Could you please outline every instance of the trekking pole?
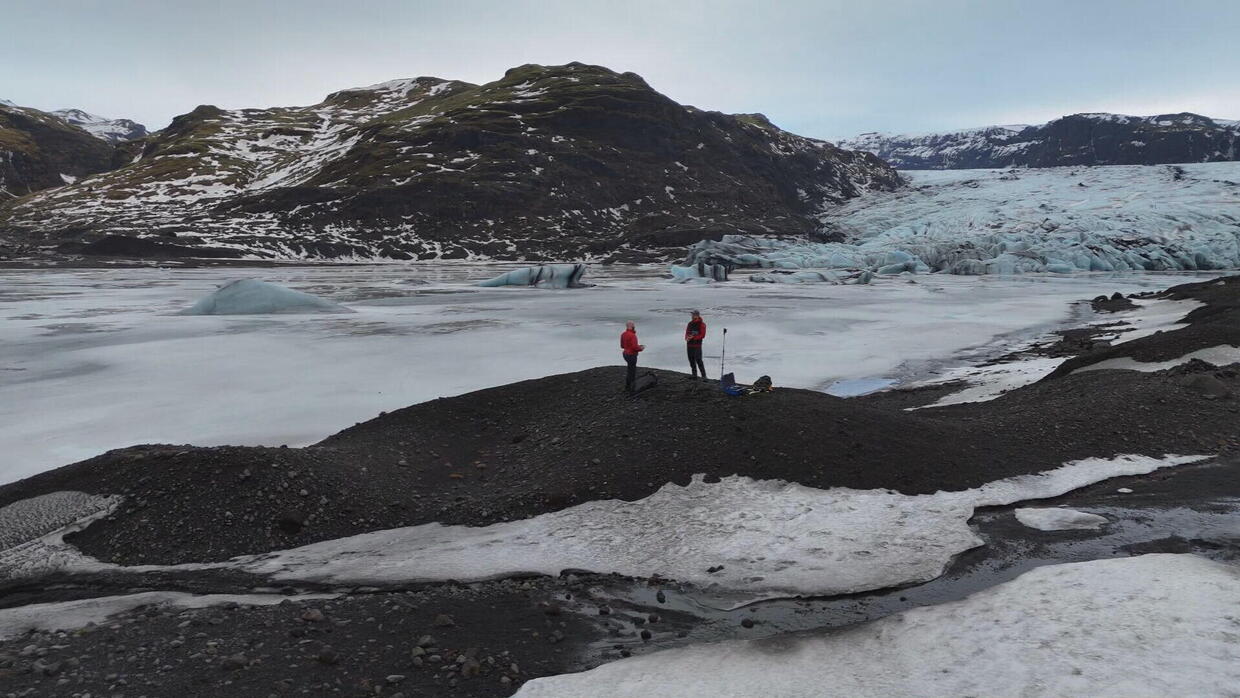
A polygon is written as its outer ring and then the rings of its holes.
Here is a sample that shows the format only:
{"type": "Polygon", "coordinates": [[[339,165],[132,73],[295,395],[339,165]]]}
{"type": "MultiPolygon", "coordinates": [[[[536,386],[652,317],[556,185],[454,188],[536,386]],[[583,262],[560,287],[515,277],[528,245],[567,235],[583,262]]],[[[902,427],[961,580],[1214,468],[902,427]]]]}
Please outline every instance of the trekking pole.
{"type": "Polygon", "coordinates": [[[724,370],[726,353],[726,342],[727,328],[724,328],[721,346],[721,367],[720,371],[721,381],[724,374],[724,370]]]}

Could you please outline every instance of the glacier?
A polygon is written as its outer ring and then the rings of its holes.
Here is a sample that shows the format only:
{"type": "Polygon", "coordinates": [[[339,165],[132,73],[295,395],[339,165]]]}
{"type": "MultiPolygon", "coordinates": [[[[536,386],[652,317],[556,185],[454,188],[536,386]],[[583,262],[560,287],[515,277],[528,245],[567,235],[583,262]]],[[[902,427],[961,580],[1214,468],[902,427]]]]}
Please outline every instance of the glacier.
{"type": "Polygon", "coordinates": [[[830,269],[867,270],[880,275],[941,272],[961,275],[1141,271],[1220,270],[1240,268],[1240,161],[1168,166],[1067,167],[1023,170],[965,170],[901,172],[911,185],[897,192],[871,193],[853,200],[822,216],[824,228],[837,232],[839,240],[830,242],[745,235],[725,235],[719,241],[703,240],[690,247],[684,264],[716,264],[777,270],[830,269]]]}
{"type": "Polygon", "coordinates": [[[571,288],[581,288],[587,286],[580,281],[586,269],[586,265],[579,263],[568,263],[564,264],[553,264],[519,268],[479,282],[475,285],[482,287],[527,286],[562,289],[571,288]]]}
{"type": "Polygon", "coordinates": [[[292,313],[352,313],[349,308],[316,296],[289,289],[279,285],[254,279],[236,279],[225,284],[181,313],[185,315],[242,315],[292,313]]]}

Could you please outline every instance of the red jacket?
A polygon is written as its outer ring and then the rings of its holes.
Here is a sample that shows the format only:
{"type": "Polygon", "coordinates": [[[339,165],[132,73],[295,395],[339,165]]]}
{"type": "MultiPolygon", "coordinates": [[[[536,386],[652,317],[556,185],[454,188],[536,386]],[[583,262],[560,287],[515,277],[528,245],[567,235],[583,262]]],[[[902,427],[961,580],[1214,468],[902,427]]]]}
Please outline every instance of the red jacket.
{"type": "Polygon", "coordinates": [[[691,320],[688,324],[686,328],[685,338],[688,344],[692,346],[700,346],[706,334],[706,323],[702,320],[691,320]]]}
{"type": "Polygon", "coordinates": [[[637,355],[641,350],[639,346],[637,335],[634,330],[626,330],[621,334],[620,343],[623,355],[637,355]]]}

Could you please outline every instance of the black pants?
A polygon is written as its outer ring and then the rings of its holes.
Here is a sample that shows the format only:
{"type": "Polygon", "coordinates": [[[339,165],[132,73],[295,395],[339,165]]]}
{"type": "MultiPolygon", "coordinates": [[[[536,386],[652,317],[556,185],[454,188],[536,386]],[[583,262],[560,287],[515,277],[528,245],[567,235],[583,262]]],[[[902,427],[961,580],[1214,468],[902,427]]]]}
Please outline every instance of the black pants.
{"type": "Polygon", "coordinates": [[[700,374],[702,378],[706,378],[706,372],[703,361],[702,354],[702,348],[700,344],[687,344],[687,354],[692,373],[695,377],[700,374]]]}
{"type": "Polygon", "coordinates": [[[625,385],[626,392],[633,393],[636,376],[637,358],[637,354],[622,354],[627,365],[625,385]]]}

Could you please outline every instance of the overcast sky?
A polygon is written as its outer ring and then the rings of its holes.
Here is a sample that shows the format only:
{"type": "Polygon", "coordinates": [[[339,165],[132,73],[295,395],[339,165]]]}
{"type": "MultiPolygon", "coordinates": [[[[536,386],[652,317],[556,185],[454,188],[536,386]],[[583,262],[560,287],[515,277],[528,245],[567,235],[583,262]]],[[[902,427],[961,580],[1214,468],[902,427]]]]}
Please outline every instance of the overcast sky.
{"type": "Polygon", "coordinates": [[[787,130],[832,140],[867,131],[917,132],[1002,123],[1039,123],[1067,113],[1097,110],[1146,115],[1184,110],[1240,120],[1240,0],[1015,0],[836,1],[550,0],[539,1],[317,0],[4,0],[0,21],[0,98],[47,110],[72,106],[112,117],[129,117],[156,128],[201,103],[227,108],[306,105],[337,89],[426,74],[480,83],[500,78],[506,68],[524,63],[556,64],[577,60],[640,73],[658,90],[682,103],[729,112],[762,112],[787,130]]]}

